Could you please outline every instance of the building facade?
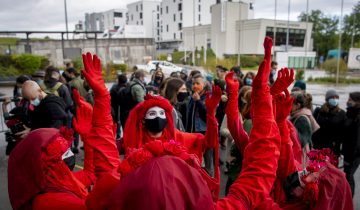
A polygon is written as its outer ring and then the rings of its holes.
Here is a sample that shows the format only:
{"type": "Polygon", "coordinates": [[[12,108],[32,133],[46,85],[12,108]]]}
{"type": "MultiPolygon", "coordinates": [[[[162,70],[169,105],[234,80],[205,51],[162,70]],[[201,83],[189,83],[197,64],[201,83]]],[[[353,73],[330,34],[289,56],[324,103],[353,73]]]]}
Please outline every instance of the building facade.
{"type": "Polygon", "coordinates": [[[96,13],[86,13],[85,16],[85,30],[88,31],[99,31],[112,30],[116,30],[120,28],[125,26],[126,22],[126,14],[127,10],[125,9],[113,9],[104,12],[96,13]]]}
{"type": "Polygon", "coordinates": [[[161,34],[160,33],[160,8],[161,0],[142,0],[127,5],[128,12],[127,19],[127,24],[130,25],[140,25],[144,26],[145,30],[146,37],[155,39],[155,41],[160,41],[161,34]]]}

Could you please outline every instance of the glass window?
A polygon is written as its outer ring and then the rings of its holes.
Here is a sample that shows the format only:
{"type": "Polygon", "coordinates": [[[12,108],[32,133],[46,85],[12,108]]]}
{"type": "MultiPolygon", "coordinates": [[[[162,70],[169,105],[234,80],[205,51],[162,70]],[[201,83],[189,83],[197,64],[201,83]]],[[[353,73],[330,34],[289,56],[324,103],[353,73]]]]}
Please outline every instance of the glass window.
{"type": "Polygon", "coordinates": [[[166,14],[168,14],[168,6],[166,6],[166,14]]]}
{"type": "Polygon", "coordinates": [[[140,19],[144,18],[143,17],[143,15],[141,11],[139,14],[140,19]]]}
{"type": "Polygon", "coordinates": [[[182,30],[182,23],[178,23],[178,30],[182,30]]]}
{"type": "Polygon", "coordinates": [[[173,20],[175,23],[176,19],[176,14],[173,14],[173,20]]]}
{"type": "Polygon", "coordinates": [[[178,11],[182,11],[182,3],[179,3],[178,6],[178,11]]]}
{"type": "Polygon", "coordinates": [[[122,18],[123,17],[123,13],[119,12],[114,12],[114,17],[117,17],[122,18]]]}

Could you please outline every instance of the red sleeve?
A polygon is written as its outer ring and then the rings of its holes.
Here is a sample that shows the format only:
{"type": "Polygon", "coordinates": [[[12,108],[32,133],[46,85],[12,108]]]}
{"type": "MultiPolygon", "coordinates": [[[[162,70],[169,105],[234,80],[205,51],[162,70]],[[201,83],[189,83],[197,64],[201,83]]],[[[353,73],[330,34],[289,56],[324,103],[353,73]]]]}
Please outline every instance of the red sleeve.
{"type": "Polygon", "coordinates": [[[198,157],[201,162],[202,160],[203,152],[205,151],[206,147],[205,139],[204,135],[203,135],[199,133],[188,133],[180,131],[176,129],[175,132],[176,137],[176,141],[177,141],[183,144],[187,149],[189,154],[196,154],[198,157]]]}
{"type": "Polygon", "coordinates": [[[237,147],[243,156],[245,148],[248,144],[249,138],[247,134],[243,128],[242,124],[240,120],[238,108],[238,91],[237,89],[235,90],[229,91],[228,102],[225,110],[227,117],[227,125],[230,132],[234,140],[237,147]]]}
{"type": "MultiPolygon", "coordinates": [[[[84,143],[84,169],[80,171],[75,172],[74,174],[78,180],[79,180],[87,187],[94,184],[96,179],[95,173],[94,168],[95,170],[94,163],[94,150],[86,143],[84,143]]],[[[83,139],[87,137],[81,136],[82,140],[83,139]]]]}
{"type": "Polygon", "coordinates": [[[81,199],[70,193],[46,193],[44,194],[40,194],[35,197],[32,204],[32,209],[35,210],[64,210],[62,209],[71,210],[86,210],[85,201],[81,199]]]}
{"type": "Polygon", "coordinates": [[[216,118],[215,115],[213,115],[207,114],[206,131],[205,135],[206,143],[206,147],[209,148],[214,148],[219,144],[218,137],[218,123],[216,118]]]}
{"type": "Polygon", "coordinates": [[[94,151],[94,156],[95,174],[98,179],[103,173],[118,174],[117,169],[120,163],[120,159],[118,151],[116,145],[115,140],[115,136],[113,133],[113,121],[111,116],[110,95],[108,91],[98,95],[95,94],[94,99],[93,117],[92,128],[88,136],[87,137],[89,144],[94,151]]]}

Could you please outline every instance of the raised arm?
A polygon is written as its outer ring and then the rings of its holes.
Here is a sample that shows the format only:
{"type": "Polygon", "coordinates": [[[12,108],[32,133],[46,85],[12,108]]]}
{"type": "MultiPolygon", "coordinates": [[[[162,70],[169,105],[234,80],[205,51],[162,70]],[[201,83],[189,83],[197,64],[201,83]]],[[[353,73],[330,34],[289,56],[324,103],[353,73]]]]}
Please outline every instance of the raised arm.
{"type": "Polygon", "coordinates": [[[89,186],[95,183],[96,178],[94,171],[94,152],[92,148],[88,145],[87,138],[92,126],[91,122],[92,122],[93,109],[91,105],[86,102],[80,95],[78,91],[75,88],[73,91],[73,98],[77,105],[76,110],[76,114],[73,119],[73,126],[76,132],[79,133],[84,144],[84,166],[83,170],[78,171],[73,174],[86,186],[89,186]]]}
{"type": "Polygon", "coordinates": [[[249,137],[245,130],[244,129],[239,116],[238,105],[238,96],[239,84],[238,80],[233,78],[235,72],[231,72],[226,75],[226,81],[228,96],[228,102],[226,107],[225,112],[227,116],[227,122],[228,128],[234,140],[237,147],[243,156],[245,148],[247,145],[249,141],[249,137]]]}
{"type": "Polygon", "coordinates": [[[89,52],[85,55],[83,55],[83,61],[85,69],[82,73],[86,79],[94,93],[94,104],[92,122],[92,127],[88,136],[87,137],[87,141],[94,151],[94,157],[95,173],[98,178],[105,173],[117,174],[117,169],[120,162],[120,158],[118,152],[115,142],[115,136],[113,130],[113,121],[111,115],[110,94],[106,87],[102,77],[100,60],[96,55],[92,56],[89,52]]]}
{"type": "Polygon", "coordinates": [[[271,38],[266,37],[264,42],[265,52],[264,60],[260,66],[258,73],[253,82],[252,103],[252,109],[251,107],[253,125],[248,145],[245,149],[244,154],[243,167],[240,175],[233,185],[231,186],[229,194],[225,199],[220,200],[217,204],[217,208],[220,209],[224,206],[228,205],[232,202],[237,203],[237,206],[231,205],[230,210],[231,208],[246,209],[252,209],[267,198],[272,187],[276,176],[276,170],[279,156],[280,138],[279,131],[277,127],[273,113],[272,99],[268,85],[268,79],[270,71],[271,53],[272,42],[271,38]]]}

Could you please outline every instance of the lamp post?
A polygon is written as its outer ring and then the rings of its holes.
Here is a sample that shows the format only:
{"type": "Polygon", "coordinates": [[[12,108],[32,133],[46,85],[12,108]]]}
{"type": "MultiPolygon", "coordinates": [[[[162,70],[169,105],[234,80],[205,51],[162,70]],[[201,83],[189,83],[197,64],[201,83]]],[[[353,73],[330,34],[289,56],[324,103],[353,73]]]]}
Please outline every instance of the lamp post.
{"type": "Polygon", "coordinates": [[[338,56],[337,63],[336,80],[336,86],[338,86],[339,80],[340,63],[341,55],[341,47],[342,31],[342,22],[343,12],[343,8],[344,0],[341,0],[341,13],[339,23],[339,34],[338,51],[338,56]]]}
{"type": "Polygon", "coordinates": [[[65,16],[66,32],[67,41],[69,39],[68,34],[68,22],[67,11],[67,7],[66,0],[64,0],[64,4],[65,16]]]}
{"type": "Polygon", "coordinates": [[[290,10],[291,0],[289,0],[288,3],[288,14],[287,27],[286,42],[286,48],[285,46],[286,52],[288,52],[289,40],[289,32],[290,28],[289,30],[290,20],[290,10]]]}

